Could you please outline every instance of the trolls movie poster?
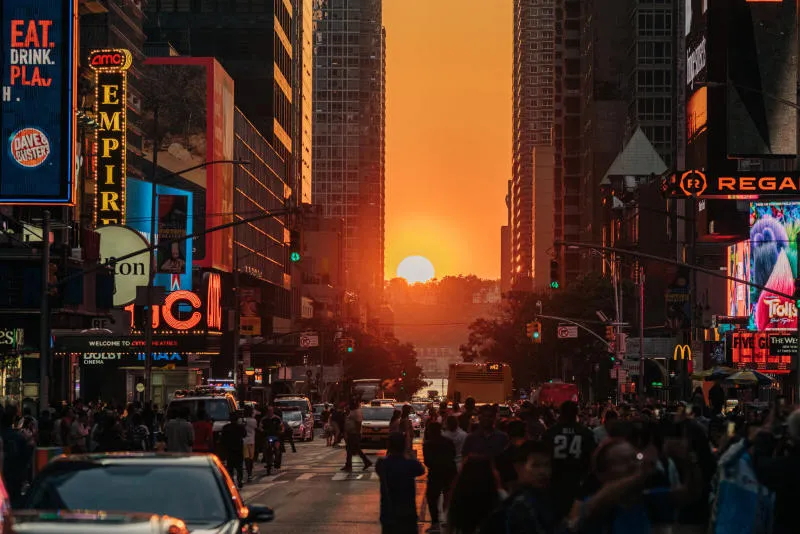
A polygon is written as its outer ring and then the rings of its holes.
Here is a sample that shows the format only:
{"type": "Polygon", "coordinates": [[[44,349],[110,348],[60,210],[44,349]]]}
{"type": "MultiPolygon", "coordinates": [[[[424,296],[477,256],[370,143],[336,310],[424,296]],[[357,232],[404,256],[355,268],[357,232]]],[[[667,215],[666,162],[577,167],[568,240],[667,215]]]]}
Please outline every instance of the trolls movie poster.
{"type": "Polygon", "coordinates": [[[750,237],[751,259],[750,273],[752,282],[768,289],[762,290],[750,287],[750,301],[754,307],[750,327],[760,331],[769,330],[794,330],[797,325],[797,309],[792,299],[776,295],[769,290],[791,295],[794,291],[794,280],[796,275],[797,257],[796,239],[800,226],[800,202],[752,202],[750,206],[750,237]]]}

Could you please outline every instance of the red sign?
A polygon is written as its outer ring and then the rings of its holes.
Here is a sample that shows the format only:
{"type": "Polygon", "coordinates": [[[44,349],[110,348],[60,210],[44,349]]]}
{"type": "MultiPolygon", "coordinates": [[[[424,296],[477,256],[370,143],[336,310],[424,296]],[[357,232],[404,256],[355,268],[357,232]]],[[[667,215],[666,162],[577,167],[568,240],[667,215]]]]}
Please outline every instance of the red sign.
{"type": "Polygon", "coordinates": [[[732,360],[734,367],[742,367],[754,369],[764,372],[788,372],[791,366],[792,357],[787,355],[770,355],[769,334],[765,332],[735,331],[731,334],[732,360]]]}
{"type": "MultiPolygon", "coordinates": [[[[179,290],[167,294],[162,305],[153,305],[152,326],[153,330],[164,329],[185,332],[206,328],[210,330],[220,330],[222,312],[220,287],[219,282],[214,283],[212,278],[209,284],[208,299],[205,306],[198,294],[185,290],[179,290]],[[188,306],[192,310],[188,312],[180,310],[181,306],[188,306]]],[[[134,304],[130,304],[124,308],[131,313],[131,327],[135,328],[134,312],[135,312],[134,304]]]]}

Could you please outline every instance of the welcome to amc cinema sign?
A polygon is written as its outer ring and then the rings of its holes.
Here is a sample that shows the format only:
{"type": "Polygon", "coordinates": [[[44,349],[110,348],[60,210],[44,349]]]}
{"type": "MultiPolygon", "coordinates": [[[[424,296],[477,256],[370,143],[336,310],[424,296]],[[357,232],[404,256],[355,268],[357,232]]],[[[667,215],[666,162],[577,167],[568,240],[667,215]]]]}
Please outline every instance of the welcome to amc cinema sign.
{"type": "Polygon", "coordinates": [[[718,198],[729,199],[792,196],[800,195],[800,172],[743,172],[735,174],[722,174],[716,175],[699,170],[688,170],[674,173],[662,179],[661,190],[664,197],[669,198],[718,198]]]}

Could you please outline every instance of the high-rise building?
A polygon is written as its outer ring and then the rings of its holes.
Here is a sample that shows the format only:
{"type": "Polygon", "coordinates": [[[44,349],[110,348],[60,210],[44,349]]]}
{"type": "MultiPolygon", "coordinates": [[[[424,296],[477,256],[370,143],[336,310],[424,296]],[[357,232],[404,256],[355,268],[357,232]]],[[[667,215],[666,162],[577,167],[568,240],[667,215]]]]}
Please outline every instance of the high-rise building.
{"type": "MultiPolygon", "coordinates": [[[[555,23],[555,53],[553,146],[555,159],[554,188],[554,236],[555,240],[578,241],[580,237],[582,204],[581,193],[581,68],[580,46],[581,28],[581,0],[557,0],[555,23]]],[[[568,282],[580,274],[580,251],[561,246],[559,261],[561,279],[568,282]]]]}
{"type": "Polygon", "coordinates": [[[307,204],[312,202],[312,172],[313,64],[313,0],[294,0],[295,6],[293,36],[293,61],[294,75],[293,92],[294,114],[292,138],[294,171],[289,174],[295,179],[291,185],[296,202],[307,204]]]}
{"type": "Polygon", "coordinates": [[[554,112],[554,40],[556,0],[514,0],[513,137],[513,161],[510,200],[511,284],[514,289],[529,290],[533,289],[533,268],[535,254],[544,254],[553,243],[534,242],[534,205],[537,200],[533,185],[534,181],[534,148],[539,147],[551,147],[554,112]]]}
{"type": "Polygon", "coordinates": [[[150,42],[169,41],[180,54],[202,57],[215,57],[235,81],[235,103],[254,125],[267,139],[287,165],[291,167],[293,121],[295,114],[293,110],[293,85],[295,53],[291,40],[294,11],[292,0],[252,0],[236,3],[236,9],[231,9],[231,2],[214,1],[192,2],[168,0],[156,0],[145,3],[147,17],[145,27],[150,42]]]}
{"type": "Polygon", "coordinates": [[[349,299],[370,304],[376,311],[382,295],[384,269],[385,135],[385,58],[386,36],[382,23],[382,5],[380,0],[319,0],[315,6],[313,125],[313,202],[322,209],[321,216],[344,219],[344,277],[349,299]]]}

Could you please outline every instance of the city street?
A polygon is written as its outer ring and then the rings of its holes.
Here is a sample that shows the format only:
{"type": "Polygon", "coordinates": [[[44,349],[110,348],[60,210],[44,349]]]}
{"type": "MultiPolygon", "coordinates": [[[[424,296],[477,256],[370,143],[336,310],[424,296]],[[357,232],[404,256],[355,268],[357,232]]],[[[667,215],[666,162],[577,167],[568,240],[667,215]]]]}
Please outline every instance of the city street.
{"type": "MultiPolygon", "coordinates": [[[[330,448],[325,446],[325,440],[318,435],[313,442],[297,443],[297,454],[289,452],[285,455],[282,469],[268,477],[262,465],[258,464],[254,482],[245,485],[241,493],[246,504],[263,504],[274,509],[276,518],[274,522],[263,526],[262,531],[271,532],[313,534],[317,533],[344,534],[371,534],[380,532],[379,517],[379,482],[374,467],[362,472],[360,460],[355,459],[352,473],[340,472],[345,460],[344,446],[330,448]]],[[[424,489],[424,477],[420,477],[417,486],[418,511],[422,505],[424,489]]],[[[366,454],[373,462],[385,454],[385,450],[365,449],[366,454]]],[[[426,513],[420,513],[420,519],[428,519],[426,513]]],[[[425,521],[419,521],[422,527],[428,526],[425,521]]],[[[416,443],[415,448],[420,449],[422,444],[416,443]]]]}

